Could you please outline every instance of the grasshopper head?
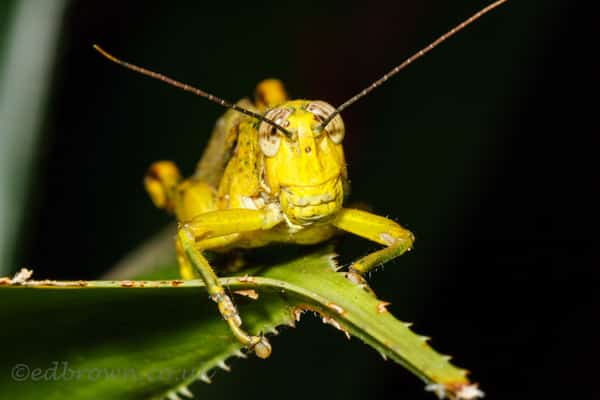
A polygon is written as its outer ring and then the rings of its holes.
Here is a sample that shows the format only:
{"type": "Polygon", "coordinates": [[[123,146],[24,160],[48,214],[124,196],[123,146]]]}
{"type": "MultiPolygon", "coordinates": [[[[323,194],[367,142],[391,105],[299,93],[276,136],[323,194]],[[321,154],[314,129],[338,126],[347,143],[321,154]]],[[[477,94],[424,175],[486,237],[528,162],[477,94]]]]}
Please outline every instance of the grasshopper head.
{"type": "Polygon", "coordinates": [[[332,216],[341,208],[344,195],[343,187],[347,176],[342,143],[344,132],[344,124],[339,114],[322,130],[316,128],[335,110],[332,106],[322,101],[295,100],[286,102],[265,112],[265,117],[286,129],[291,135],[286,135],[271,125],[261,121],[258,128],[259,145],[265,157],[265,183],[273,194],[278,194],[282,210],[290,222],[297,225],[306,225],[325,220],[332,216]]]}

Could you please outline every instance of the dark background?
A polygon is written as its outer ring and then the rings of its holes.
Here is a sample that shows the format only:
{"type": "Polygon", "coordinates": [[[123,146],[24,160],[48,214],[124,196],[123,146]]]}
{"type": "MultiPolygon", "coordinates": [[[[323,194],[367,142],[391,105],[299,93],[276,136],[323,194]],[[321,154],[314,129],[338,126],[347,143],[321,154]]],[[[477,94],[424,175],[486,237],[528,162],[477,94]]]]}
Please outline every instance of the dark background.
{"type": "MultiPolygon", "coordinates": [[[[598,320],[598,259],[594,245],[598,237],[593,190],[598,184],[596,150],[589,139],[598,130],[590,122],[598,102],[585,95],[593,93],[598,71],[584,55],[593,26],[574,24],[575,3],[512,1],[463,32],[345,112],[347,158],[353,187],[352,200],[367,202],[375,212],[391,217],[416,232],[416,250],[371,275],[372,285],[400,319],[414,321],[416,332],[433,337],[432,345],[469,369],[490,398],[574,398],[579,394],[599,393],[595,383],[599,350],[592,328],[598,320]]],[[[318,99],[339,104],[437,36],[488,3],[483,1],[317,2],[256,4],[251,2],[72,1],[65,18],[23,234],[19,240],[17,264],[33,266],[38,277],[85,279],[97,277],[127,252],[171,220],[153,207],[140,185],[147,166],[156,159],[174,159],[186,174],[192,171],[214,122],[223,111],[216,105],[119,68],[98,56],[90,47],[95,41],[123,58],[157,70],[231,100],[252,94],[255,83],[268,76],[283,79],[292,97],[318,99]]],[[[340,333],[307,317],[301,326],[272,340],[275,351],[270,360],[237,362],[231,375],[219,373],[212,385],[195,385],[196,397],[219,396],[310,398],[432,398],[414,377],[355,340],[347,344],[340,333]]],[[[351,237],[339,245],[342,261],[348,261],[377,247],[351,237]]]]}

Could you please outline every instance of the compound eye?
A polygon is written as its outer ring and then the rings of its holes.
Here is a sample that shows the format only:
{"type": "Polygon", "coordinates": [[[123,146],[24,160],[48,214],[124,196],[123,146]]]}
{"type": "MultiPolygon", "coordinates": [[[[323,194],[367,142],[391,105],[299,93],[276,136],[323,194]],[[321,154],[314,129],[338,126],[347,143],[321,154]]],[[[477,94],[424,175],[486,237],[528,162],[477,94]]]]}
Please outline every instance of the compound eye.
{"type": "MultiPolygon", "coordinates": [[[[270,157],[274,156],[278,152],[281,142],[281,133],[272,125],[261,120],[258,130],[258,143],[261,150],[265,156],[270,157]]],[[[283,127],[290,124],[287,120],[292,111],[283,108],[276,108],[266,112],[264,117],[283,127]]]]}
{"type": "Polygon", "coordinates": [[[274,127],[266,124],[264,124],[268,126],[262,128],[259,132],[259,136],[258,140],[259,146],[261,150],[265,156],[270,157],[274,156],[278,152],[281,142],[281,136],[277,133],[277,129],[274,127]]]}
{"type": "MultiPolygon", "coordinates": [[[[312,113],[315,119],[319,124],[326,120],[335,110],[333,106],[323,101],[313,101],[307,105],[306,110],[312,113]]],[[[324,128],[324,129],[334,143],[339,144],[342,142],[345,133],[345,129],[343,121],[340,115],[338,113],[324,128]]]]}

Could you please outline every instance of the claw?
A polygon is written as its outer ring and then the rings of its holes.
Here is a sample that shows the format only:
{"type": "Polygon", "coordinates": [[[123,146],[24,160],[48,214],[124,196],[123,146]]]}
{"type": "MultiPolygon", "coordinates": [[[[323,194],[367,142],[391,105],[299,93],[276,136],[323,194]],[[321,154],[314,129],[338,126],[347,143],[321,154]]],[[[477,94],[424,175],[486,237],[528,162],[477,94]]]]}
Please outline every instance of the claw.
{"type": "Polygon", "coordinates": [[[259,336],[261,337],[256,337],[257,341],[254,345],[253,345],[249,348],[254,351],[257,356],[262,359],[265,359],[269,357],[272,351],[272,348],[268,340],[263,336],[259,336]]]}
{"type": "Polygon", "coordinates": [[[358,285],[366,285],[367,283],[366,281],[360,273],[355,269],[351,267],[350,267],[347,273],[346,274],[347,279],[348,279],[352,282],[358,285]]]}
{"type": "Polygon", "coordinates": [[[366,291],[366,292],[370,293],[374,293],[361,273],[356,269],[351,266],[345,274],[344,274],[346,278],[366,291]]]}

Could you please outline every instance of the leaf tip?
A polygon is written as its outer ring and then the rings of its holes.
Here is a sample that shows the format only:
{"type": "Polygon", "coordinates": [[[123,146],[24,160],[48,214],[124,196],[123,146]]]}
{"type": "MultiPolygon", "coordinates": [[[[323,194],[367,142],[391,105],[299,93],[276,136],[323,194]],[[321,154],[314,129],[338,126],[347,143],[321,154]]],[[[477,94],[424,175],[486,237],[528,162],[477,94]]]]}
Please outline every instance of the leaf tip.
{"type": "Polygon", "coordinates": [[[193,398],[194,396],[187,386],[182,386],[177,389],[177,390],[180,394],[188,398],[193,398]]]}
{"type": "Polygon", "coordinates": [[[7,282],[6,281],[7,278],[2,278],[2,283],[4,284],[5,282],[9,284],[15,285],[19,285],[23,284],[28,280],[30,279],[33,273],[33,271],[26,268],[22,268],[13,276],[14,277],[7,282]]]}
{"type": "Polygon", "coordinates": [[[322,316],[322,319],[323,323],[331,325],[344,333],[349,341],[351,337],[348,331],[342,327],[338,321],[333,318],[325,316],[322,316]]]}
{"type": "Polygon", "coordinates": [[[170,400],[181,400],[181,399],[177,394],[176,392],[170,392],[165,396],[170,400]]]}
{"type": "Polygon", "coordinates": [[[462,400],[470,400],[480,398],[485,398],[485,393],[481,390],[480,390],[477,384],[471,384],[469,385],[463,385],[459,391],[456,394],[457,399],[462,400]]]}
{"type": "Polygon", "coordinates": [[[200,380],[208,384],[212,383],[212,381],[204,371],[199,377],[200,380]]]}
{"type": "Polygon", "coordinates": [[[384,313],[388,311],[387,308],[391,303],[384,301],[380,301],[377,305],[377,311],[379,314],[384,313]]]}
{"type": "Polygon", "coordinates": [[[222,360],[217,364],[218,366],[218,367],[227,372],[230,372],[231,370],[231,368],[225,363],[226,362],[222,360]]]}
{"type": "Polygon", "coordinates": [[[334,303],[328,303],[328,305],[327,306],[334,311],[339,314],[342,315],[346,312],[342,307],[334,303]]]}
{"type": "Polygon", "coordinates": [[[294,320],[297,322],[299,322],[302,315],[304,311],[303,309],[299,307],[295,307],[292,311],[293,312],[294,320]]]}
{"type": "Polygon", "coordinates": [[[338,258],[338,254],[333,252],[326,255],[326,259],[329,264],[333,270],[337,272],[345,266],[341,265],[340,265],[337,259],[338,258]]]}
{"type": "Polygon", "coordinates": [[[232,354],[235,356],[239,358],[246,359],[247,357],[247,355],[243,353],[240,349],[238,349],[232,354]]]}
{"type": "Polygon", "coordinates": [[[439,399],[445,399],[446,397],[446,389],[444,385],[442,384],[434,383],[430,383],[425,386],[424,390],[427,392],[431,392],[435,394],[439,399]]]}
{"type": "Polygon", "coordinates": [[[439,399],[444,399],[448,398],[454,400],[473,400],[485,397],[485,393],[479,389],[478,384],[447,385],[439,383],[430,383],[425,386],[425,391],[434,393],[439,399]]]}

